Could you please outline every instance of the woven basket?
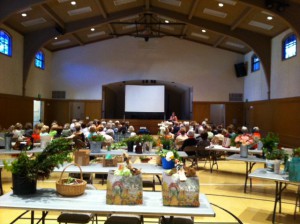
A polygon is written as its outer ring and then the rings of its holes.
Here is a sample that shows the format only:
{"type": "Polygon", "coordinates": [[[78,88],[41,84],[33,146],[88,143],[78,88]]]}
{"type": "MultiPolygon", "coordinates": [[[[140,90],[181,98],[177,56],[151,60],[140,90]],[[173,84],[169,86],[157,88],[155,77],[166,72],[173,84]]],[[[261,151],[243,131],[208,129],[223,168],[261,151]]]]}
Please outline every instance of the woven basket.
{"type": "Polygon", "coordinates": [[[87,182],[84,179],[83,181],[83,176],[81,167],[77,164],[73,163],[65,167],[62,172],[59,179],[56,183],[56,189],[58,193],[64,196],[78,196],[83,194],[85,190],[87,182]],[[76,179],[79,184],[71,185],[66,185],[63,183],[67,182],[68,179],[66,178],[62,179],[63,174],[66,169],[70,166],[71,166],[73,165],[77,166],[80,170],[80,179],[76,179]]]}

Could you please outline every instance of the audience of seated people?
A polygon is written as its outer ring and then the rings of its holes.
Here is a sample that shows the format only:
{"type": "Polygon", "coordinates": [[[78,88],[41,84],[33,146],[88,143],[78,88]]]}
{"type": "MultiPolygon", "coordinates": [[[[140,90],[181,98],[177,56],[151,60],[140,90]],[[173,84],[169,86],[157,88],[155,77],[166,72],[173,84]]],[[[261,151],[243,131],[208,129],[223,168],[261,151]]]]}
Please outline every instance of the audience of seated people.
{"type": "MultiPolygon", "coordinates": [[[[101,135],[105,138],[104,145],[109,145],[116,141],[123,140],[124,138],[136,135],[134,128],[129,122],[121,121],[123,122],[108,120],[108,121],[96,119],[92,121],[85,121],[73,119],[71,123],[67,123],[61,126],[55,121],[51,123],[50,130],[48,126],[42,123],[38,123],[32,128],[32,123],[26,123],[24,127],[19,122],[9,127],[8,131],[12,133],[15,139],[21,139],[27,137],[31,137],[34,142],[40,142],[40,136],[50,135],[53,138],[64,137],[75,140],[79,140],[87,146],[89,145],[89,139],[94,135],[101,135]]],[[[197,146],[204,148],[210,144],[221,144],[225,138],[230,138],[232,142],[238,134],[250,134],[259,139],[261,138],[258,127],[254,127],[251,134],[246,126],[235,128],[232,124],[228,125],[226,129],[221,125],[210,125],[206,118],[203,122],[187,121],[182,122],[178,121],[173,122],[167,121],[160,123],[159,126],[160,134],[170,139],[174,139],[174,147],[178,150],[184,151],[184,148],[188,146],[197,146]]]]}

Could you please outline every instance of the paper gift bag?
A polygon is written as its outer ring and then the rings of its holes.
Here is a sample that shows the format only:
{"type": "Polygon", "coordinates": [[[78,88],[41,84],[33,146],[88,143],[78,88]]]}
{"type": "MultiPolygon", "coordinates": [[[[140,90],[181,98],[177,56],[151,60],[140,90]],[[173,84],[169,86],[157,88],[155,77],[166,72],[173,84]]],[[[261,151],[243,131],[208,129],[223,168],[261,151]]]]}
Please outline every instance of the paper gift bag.
{"type": "Polygon", "coordinates": [[[227,137],[224,137],[222,144],[222,146],[226,148],[230,148],[231,144],[231,139],[227,137]]]}
{"type": "Polygon", "coordinates": [[[107,185],[106,202],[107,204],[122,205],[133,205],[142,204],[143,202],[143,195],[142,178],[141,174],[132,176],[120,176],[114,175],[114,171],[109,171],[107,179],[107,185]]]}
{"type": "Polygon", "coordinates": [[[89,165],[90,159],[90,150],[88,149],[79,149],[81,150],[76,150],[74,153],[75,159],[74,157],[74,162],[79,165],[81,166],[85,166],[89,165]]]}
{"type": "Polygon", "coordinates": [[[199,197],[199,178],[197,177],[187,177],[187,181],[180,181],[179,176],[178,174],[174,174],[170,176],[165,173],[163,173],[162,193],[163,195],[163,205],[166,206],[171,206],[194,207],[198,207],[200,206],[199,197]]]}

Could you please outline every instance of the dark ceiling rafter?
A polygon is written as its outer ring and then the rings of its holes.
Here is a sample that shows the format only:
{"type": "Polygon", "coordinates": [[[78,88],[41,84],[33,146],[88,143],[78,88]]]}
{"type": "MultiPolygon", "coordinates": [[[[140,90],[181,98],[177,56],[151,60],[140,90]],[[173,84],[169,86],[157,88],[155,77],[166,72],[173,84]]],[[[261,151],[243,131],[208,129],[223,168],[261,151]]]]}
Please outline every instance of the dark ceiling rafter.
{"type": "Polygon", "coordinates": [[[300,9],[300,4],[295,3],[291,1],[288,1],[289,6],[286,7],[284,11],[279,12],[275,7],[271,9],[267,9],[265,5],[265,1],[263,0],[239,0],[239,3],[244,4],[251,6],[254,6],[258,8],[262,8],[269,11],[273,14],[278,16],[289,24],[289,25],[295,32],[299,39],[300,37],[300,13],[299,15],[300,9]]]}
{"type": "Polygon", "coordinates": [[[240,24],[244,21],[253,10],[253,8],[251,7],[247,7],[241,14],[241,15],[231,26],[231,30],[232,30],[236,29],[239,25],[240,24]]]}
{"type": "MultiPolygon", "coordinates": [[[[99,1],[101,0],[95,0],[96,4],[98,7],[101,13],[106,20],[108,16],[101,2],[99,1]]],[[[112,28],[111,24],[108,23],[107,25],[110,32],[111,33],[115,33],[115,31],[113,27],[112,28]]]]}
{"type": "Polygon", "coordinates": [[[213,47],[218,47],[226,38],[227,37],[223,35],[214,43],[213,47]]]}
{"type": "Polygon", "coordinates": [[[48,14],[63,31],[65,27],[65,25],[62,19],[58,18],[60,17],[58,16],[57,15],[47,4],[42,4],[41,7],[47,14],[47,16],[48,14]]]}
{"type": "Polygon", "coordinates": [[[0,22],[3,22],[4,18],[5,19],[12,14],[29,7],[33,5],[45,3],[47,1],[43,0],[0,0],[0,22]]]}
{"type": "Polygon", "coordinates": [[[198,6],[199,2],[199,0],[194,0],[193,4],[192,5],[191,9],[189,13],[188,19],[191,19],[193,17],[196,10],[198,6]]]}
{"type": "Polygon", "coordinates": [[[143,10],[140,6],[136,8],[112,14],[106,19],[101,16],[98,16],[78,21],[65,24],[65,30],[61,31],[60,27],[52,27],[41,30],[35,31],[24,35],[24,40],[23,73],[23,95],[25,95],[25,86],[27,79],[32,60],[33,60],[37,51],[46,43],[53,38],[60,35],[67,33],[73,33],[76,31],[82,30],[95,25],[107,24],[115,20],[120,19],[124,17],[135,15],[139,13],[143,10]]]}
{"type": "Polygon", "coordinates": [[[260,59],[264,68],[265,73],[267,80],[269,91],[270,89],[271,62],[271,38],[265,35],[260,34],[256,33],[250,31],[237,28],[232,31],[230,26],[211,21],[203,19],[197,18],[193,18],[189,20],[185,15],[176,12],[170,11],[165,9],[152,7],[151,12],[166,16],[171,18],[175,18],[179,21],[192,25],[204,28],[224,35],[233,37],[242,41],[246,44],[252,49],[256,52],[260,59]]]}

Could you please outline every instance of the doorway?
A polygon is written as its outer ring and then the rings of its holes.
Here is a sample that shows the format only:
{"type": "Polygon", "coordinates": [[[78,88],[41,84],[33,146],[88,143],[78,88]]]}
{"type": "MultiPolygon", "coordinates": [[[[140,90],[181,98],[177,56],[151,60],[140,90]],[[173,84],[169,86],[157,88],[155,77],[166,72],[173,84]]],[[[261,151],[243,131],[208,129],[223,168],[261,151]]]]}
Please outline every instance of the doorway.
{"type": "Polygon", "coordinates": [[[70,103],[71,111],[71,119],[74,119],[81,120],[85,119],[85,103],[83,102],[72,102],[70,103]]]}
{"type": "Polygon", "coordinates": [[[216,125],[223,125],[224,128],[225,126],[225,104],[211,104],[210,107],[210,115],[211,123],[215,124],[216,125]]]}
{"type": "Polygon", "coordinates": [[[34,126],[39,123],[43,121],[44,115],[43,110],[44,112],[44,107],[43,109],[44,104],[43,101],[35,100],[34,99],[33,106],[34,106],[33,111],[33,124],[34,126]]]}

